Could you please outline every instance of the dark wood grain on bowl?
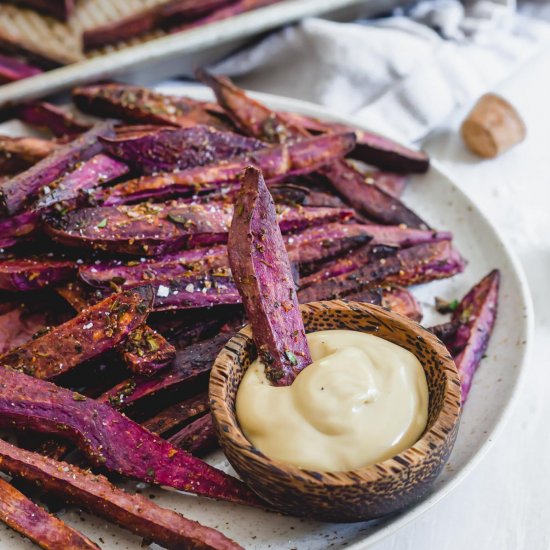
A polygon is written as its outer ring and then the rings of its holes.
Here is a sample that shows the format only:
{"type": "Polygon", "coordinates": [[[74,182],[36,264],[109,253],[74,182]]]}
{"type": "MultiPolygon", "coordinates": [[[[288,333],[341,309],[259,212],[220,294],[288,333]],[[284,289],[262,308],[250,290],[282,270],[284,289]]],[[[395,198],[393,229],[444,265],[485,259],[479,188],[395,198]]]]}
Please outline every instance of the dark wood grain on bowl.
{"type": "Polygon", "coordinates": [[[214,364],[210,380],[210,402],[219,440],[231,464],[247,484],[264,499],[281,511],[298,516],[306,516],[326,521],[348,522],[372,519],[400,510],[424,496],[448,459],[456,438],[461,411],[459,378],[454,363],[447,350],[439,340],[415,322],[377,306],[354,302],[333,301],[313,303],[301,306],[307,332],[336,329],[348,329],[370,333],[388,340],[409,350],[419,359],[426,373],[429,392],[429,410],[426,430],[415,445],[392,458],[370,466],[346,472],[318,472],[302,469],[268,458],[251,444],[242,433],[235,414],[235,400],[238,387],[246,370],[255,356],[250,327],[246,327],[227,343],[214,364]]]}

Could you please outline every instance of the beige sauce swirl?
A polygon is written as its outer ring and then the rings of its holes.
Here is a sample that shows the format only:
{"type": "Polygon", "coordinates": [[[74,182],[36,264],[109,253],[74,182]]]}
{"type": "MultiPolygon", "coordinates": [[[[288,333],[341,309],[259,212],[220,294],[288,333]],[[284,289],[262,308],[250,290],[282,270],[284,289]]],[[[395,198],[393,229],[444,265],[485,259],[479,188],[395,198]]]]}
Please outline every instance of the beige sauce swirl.
{"type": "Polygon", "coordinates": [[[366,333],[344,330],[331,330],[307,334],[313,362],[300,373],[290,387],[275,387],[267,380],[262,363],[257,359],[247,370],[238,390],[236,402],[237,418],[246,436],[258,449],[271,458],[306,469],[321,471],[345,471],[369,465],[390,458],[414,444],[424,431],[427,422],[428,406],[428,388],[423,368],[414,355],[407,350],[386,340],[366,333]]]}

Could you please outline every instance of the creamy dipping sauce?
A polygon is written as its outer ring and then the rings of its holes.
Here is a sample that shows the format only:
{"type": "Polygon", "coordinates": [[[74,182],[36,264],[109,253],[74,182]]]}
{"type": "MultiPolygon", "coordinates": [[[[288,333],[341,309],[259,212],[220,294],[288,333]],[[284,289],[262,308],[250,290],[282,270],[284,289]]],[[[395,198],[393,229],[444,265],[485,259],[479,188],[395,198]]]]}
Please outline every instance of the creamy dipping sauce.
{"type": "Polygon", "coordinates": [[[271,458],[306,469],[321,471],[346,471],[369,465],[390,458],[411,446],[419,439],[427,424],[428,406],[428,388],[422,365],[411,352],[386,340],[366,333],[344,330],[327,330],[307,335],[313,362],[298,375],[291,386],[275,387],[266,378],[263,365],[258,359],[251,364],[244,376],[237,393],[236,404],[237,418],[244,433],[254,446],[271,458]]]}

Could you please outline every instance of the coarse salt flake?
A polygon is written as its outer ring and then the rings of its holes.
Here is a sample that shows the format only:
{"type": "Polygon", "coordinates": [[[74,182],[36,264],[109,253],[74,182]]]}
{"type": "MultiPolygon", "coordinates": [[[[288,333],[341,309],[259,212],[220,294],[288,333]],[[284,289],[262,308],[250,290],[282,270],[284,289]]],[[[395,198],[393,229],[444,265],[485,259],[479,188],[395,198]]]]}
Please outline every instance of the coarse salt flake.
{"type": "Polygon", "coordinates": [[[157,292],[157,296],[162,297],[166,297],[169,295],[170,291],[169,292],[169,287],[162,285],[160,285],[157,292]]]}

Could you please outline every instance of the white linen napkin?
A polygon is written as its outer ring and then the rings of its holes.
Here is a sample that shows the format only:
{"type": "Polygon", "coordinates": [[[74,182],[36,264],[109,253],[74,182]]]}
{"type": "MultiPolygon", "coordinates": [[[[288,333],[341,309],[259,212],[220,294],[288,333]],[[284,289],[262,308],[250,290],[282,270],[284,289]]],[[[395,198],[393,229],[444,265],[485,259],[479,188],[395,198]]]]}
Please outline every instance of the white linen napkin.
{"type": "Polygon", "coordinates": [[[472,100],[512,73],[519,64],[550,42],[550,23],[529,14],[515,13],[511,7],[487,0],[477,1],[466,10],[458,0],[425,0],[407,12],[397,11],[392,17],[354,23],[337,23],[320,19],[310,19],[272,34],[260,42],[229,57],[213,67],[214,72],[232,75],[239,85],[253,90],[270,92],[316,102],[361,121],[374,130],[404,141],[420,140],[431,130],[442,123],[460,106],[472,100]]]}

